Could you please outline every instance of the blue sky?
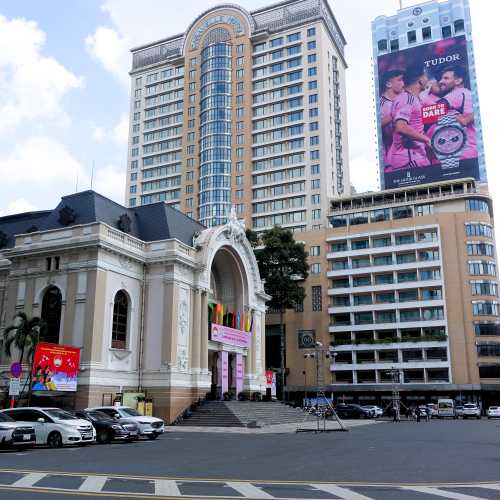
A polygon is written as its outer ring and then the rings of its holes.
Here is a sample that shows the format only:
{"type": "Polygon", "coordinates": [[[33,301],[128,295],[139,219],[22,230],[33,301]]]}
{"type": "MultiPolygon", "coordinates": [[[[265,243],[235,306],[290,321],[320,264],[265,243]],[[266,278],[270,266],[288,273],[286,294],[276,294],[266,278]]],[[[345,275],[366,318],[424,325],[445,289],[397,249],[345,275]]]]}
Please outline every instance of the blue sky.
{"type": "MultiPolygon", "coordinates": [[[[183,31],[200,12],[219,3],[214,1],[184,0],[180,9],[175,2],[163,0],[17,0],[0,3],[0,179],[0,215],[55,206],[61,196],[75,191],[90,188],[91,165],[95,164],[93,188],[123,204],[124,195],[129,87],[130,48],[183,31]]],[[[371,52],[370,21],[379,14],[393,14],[398,7],[398,0],[329,0],[348,43],[346,54],[349,67],[347,80],[350,163],[353,183],[358,191],[377,188],[373,94],[371,86],[371,52]]],[[[490,184],[495,198],[500,200],[500,181],[493,148],[497,118],[500,114],[497,85],[499,70],[491,58],[495,47],[496,19],[500,18],[500,1],[470,0],[472,13],[482,118],[490,184]]],[[[269,4],[270,0],[243,0],[237,3],[250,10],[269,4]]],[[[413,0],[404,0],[404,5],[419,3],[413,0]]]]}

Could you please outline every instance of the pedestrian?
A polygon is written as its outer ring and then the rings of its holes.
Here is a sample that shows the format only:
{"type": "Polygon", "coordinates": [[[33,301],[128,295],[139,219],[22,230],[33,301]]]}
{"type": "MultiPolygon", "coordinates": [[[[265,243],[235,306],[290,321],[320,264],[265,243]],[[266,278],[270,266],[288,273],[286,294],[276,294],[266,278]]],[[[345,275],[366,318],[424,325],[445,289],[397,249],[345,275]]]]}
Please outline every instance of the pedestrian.
{"type": "Polygon", "coordinates": [[[426,421],[429,422],[431,421],[431,410],[428,406],[426,409],[426,421]]]}
{"type": "Polygon", "coordinates": [[[420,407],[417,406],[415,411],[416,413],[416,419],[417,423],[419,423],[421,418],[421,411],[420,407]]]}

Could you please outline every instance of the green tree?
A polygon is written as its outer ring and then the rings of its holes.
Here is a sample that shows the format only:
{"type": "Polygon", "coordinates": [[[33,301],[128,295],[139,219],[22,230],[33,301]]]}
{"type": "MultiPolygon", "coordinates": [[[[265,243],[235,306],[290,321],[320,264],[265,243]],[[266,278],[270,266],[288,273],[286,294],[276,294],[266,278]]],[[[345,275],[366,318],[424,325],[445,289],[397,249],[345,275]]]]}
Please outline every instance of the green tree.
{"type": "Polygon", "coordinates": [[[4,329],[4,350],[6,355],[12,359],[12,347],[15,346],[19,352],[19,363],[23,363],[26,354],[26,358],[30,363],[33,358],[36,346],[40,338],[46,331],[46,324],[38,317],[28,318],[25,312],[18,312],[14,318],[13,324],[4,329]]]}
{"type": "Polygon", "coordinates": [[[283,398],[285,385],[285,364],[286,342],[283,324],[284,311],[291,309],[302,303],[305,297],[305,292],[300,283],[307,278],[309,269],[306,252],[303,243],[296,242],[291,230],[276,226],[262,233],[260,239],[260,246],[254,248],[255,253],[259,268],[261,278],[264,282],[265,292],[272,297],[267,303],[269,308],[279,313],[280,323],[280,383],[283,398]]]}

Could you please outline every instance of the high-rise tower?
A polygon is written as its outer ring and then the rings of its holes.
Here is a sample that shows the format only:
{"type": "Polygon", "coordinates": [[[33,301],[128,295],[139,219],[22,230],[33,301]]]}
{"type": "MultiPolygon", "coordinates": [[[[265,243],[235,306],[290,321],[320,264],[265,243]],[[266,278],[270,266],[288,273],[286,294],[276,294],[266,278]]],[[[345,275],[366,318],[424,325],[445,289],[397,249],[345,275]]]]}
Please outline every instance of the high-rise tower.
{"type": "Polygon", "coordinates": [[[329,202],[332,198],[350,194],[346,125],[344,38],[326,0],[289,0],[250,13],[236,5],[224,5],[208,10],[197,17],[184,33],[134,49],[131,77],[130,134],[126,197],[129,206],[165,201],[207,226],[223,224],[232,204],[247,226],[259,231],[278,225],[298,231],[322,228],[326,225],[329,202]]]}

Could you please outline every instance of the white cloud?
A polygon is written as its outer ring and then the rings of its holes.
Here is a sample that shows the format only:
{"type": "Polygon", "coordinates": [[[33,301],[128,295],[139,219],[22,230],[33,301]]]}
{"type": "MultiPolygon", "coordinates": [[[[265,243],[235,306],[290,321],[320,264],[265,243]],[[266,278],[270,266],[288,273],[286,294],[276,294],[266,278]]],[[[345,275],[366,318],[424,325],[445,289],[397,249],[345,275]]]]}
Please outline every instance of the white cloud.
{"type": "Polygon", "coordinates": [[[92,138],[97,142],[101,143],[105,141],[106,137],[106,135],[105,128],[101,126],[94,126],[92,130],[92,138]]]}
{"type": "Polygon", "coordinates": [[[62,109],[61,102],[64,96],[73,89],[83,87],[83,79],[78,77],[53,58],[42,55],[41,51],[45,43],[45,33],[39,28],[35,22],[22,19],[9,20],[0,15],[0,132],[11,131],[21,124],[25,126],[27,122],[43,119],[57,119],[60,124],[68,121],[68,117],[62,109]]]}
{"type": "Polygon", "coordinates": [[[121,166],[113,165],[109,164],[101,168],[96,167],[94,174],[93,189],[97,192],[112,199],[117,202],[122,204],[124,203],[125,181],[125,169],[121,166]]]}
{"type": "Polygon", "coordinates": [[[28,212],[37,210],[37,207],[32,204],[23,198],[19,198],[10,202],[6,207],[4,211],[0,211],[0,216],[5,216],[7,215],[28,212]]]}
{"type": "Polygon", "coordinates": [[[25,182],[37,188],[51,187],[60,183],[76,182],[77,177],[85,182],[87,178],[80,163],[68,152],[65,146],[46,136],[31,137],[23,142],[17,144],[9,155],[0,159],[0,178],[2,178],[3,187],[11,185],[15,186],[16,190],[22,189],[21,183],[25,182]]]}
{"type": "Polygon", "coordinates": [[[129,128],[129,117],[127,113],[123,113],[120,118],[113,130],[113,139],[118,146],[127,146],[128,142],[129,128]]]}
{"type": "Polygon", "coordinates": [[[114,29],[106,26],[99,26],[93,34],[88,35],[85,41],[86,48],[92,57],[98,61],[119,80],[123,83],[128,84],[129,80],[128,72],[130,55],[129,50],[129,41],[114,29]]]}

